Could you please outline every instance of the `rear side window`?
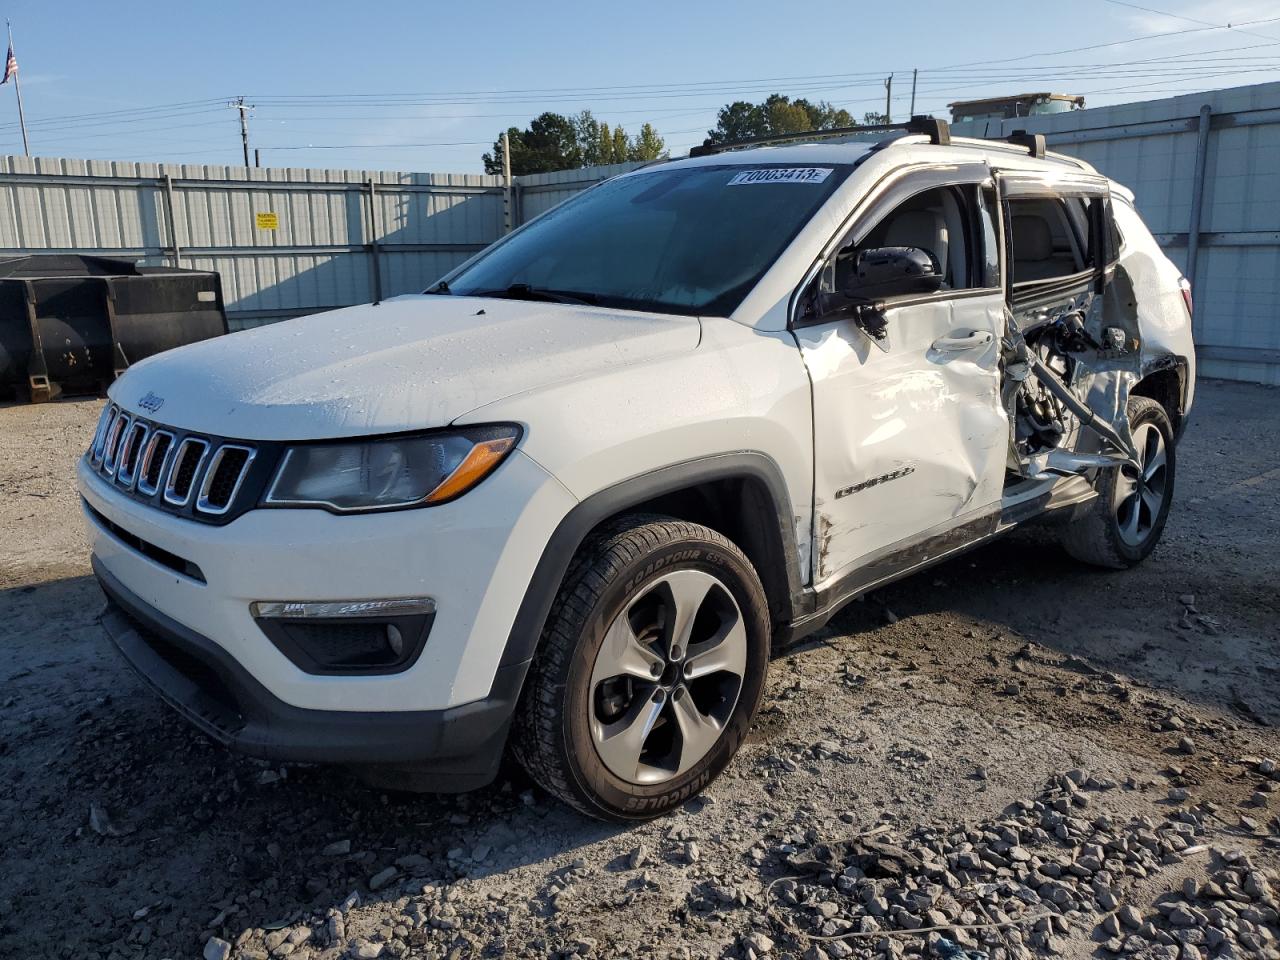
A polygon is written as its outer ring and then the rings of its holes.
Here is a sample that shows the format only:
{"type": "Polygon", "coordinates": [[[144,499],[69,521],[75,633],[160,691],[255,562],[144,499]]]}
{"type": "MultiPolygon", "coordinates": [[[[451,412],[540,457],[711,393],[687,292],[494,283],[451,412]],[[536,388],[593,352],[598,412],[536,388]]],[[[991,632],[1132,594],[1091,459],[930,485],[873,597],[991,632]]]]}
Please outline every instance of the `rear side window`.
{"type": "Polygon", "coordinates": [[[1064,201],[1086,264],[1090,269],[1114,262],[1118,256],[1121,242],[1115,222],[1111,202],[1101,197],[1086,198],[1068,196],[1064,201]],[[1105,249],[1099,252],[1094,250],[1100,239],[1105,242],[1105,249]]]}
{"type": "Polygon", "coordinates": [[[1081,206],[1069,213],[1067,202],[1060,199],[1036,198],[1017,198],[1009,200],[1009,220],[1012,278],[1013,283],[1046,280],[1069,276],[1087,269],[1089,262],[1087,216],[1080,198],[1069,198],[1081,206]],[[1085,228],[1083,232],[1072,222],[1076,216],[1085,228]]]}
{"type": "Polygon", "coordinates": [[[1062,200],[1072,227],[1077,248],[1080,253],[1080,258],[1085,266],[1091,266],[1095,263],[1090,222],[1090,210],[1088,205],[1092,202],[1079,197],[1068,197],[1062,200]]]}

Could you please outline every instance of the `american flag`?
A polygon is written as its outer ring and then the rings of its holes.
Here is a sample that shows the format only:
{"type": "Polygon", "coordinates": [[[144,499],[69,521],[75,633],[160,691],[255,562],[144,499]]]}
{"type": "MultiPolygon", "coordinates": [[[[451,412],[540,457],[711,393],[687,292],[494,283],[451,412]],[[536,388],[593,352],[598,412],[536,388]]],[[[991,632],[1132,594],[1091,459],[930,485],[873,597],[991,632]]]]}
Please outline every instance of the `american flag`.
{"type": "Polygon", "coordinates": [[[8,82],[11,76],[16,75],[19,66],[10,40],[5,64],[3,77],[0,81],[0,86],[8,82]]]}

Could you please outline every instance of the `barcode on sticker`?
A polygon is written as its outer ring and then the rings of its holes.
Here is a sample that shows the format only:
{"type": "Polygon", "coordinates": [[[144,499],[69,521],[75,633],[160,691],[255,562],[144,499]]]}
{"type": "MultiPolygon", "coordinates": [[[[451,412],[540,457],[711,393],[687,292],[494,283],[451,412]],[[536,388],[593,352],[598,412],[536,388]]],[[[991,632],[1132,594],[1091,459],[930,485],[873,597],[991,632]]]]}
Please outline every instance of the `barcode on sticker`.
{"type": "Polygon", "coordinates": [[[793,183],[820,184],[832,173],[832,168],[808,167],[797,167],[795,168],[780,168],[752,169],[737,173],[728,182],[728,186],[771,183],[793,183]]]}

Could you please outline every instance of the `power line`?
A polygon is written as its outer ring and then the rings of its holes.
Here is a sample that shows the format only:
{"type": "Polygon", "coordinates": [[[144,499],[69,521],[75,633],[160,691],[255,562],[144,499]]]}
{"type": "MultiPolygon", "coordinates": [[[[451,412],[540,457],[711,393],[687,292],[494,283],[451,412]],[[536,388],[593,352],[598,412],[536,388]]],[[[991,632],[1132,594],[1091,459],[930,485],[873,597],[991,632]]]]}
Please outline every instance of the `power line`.
{"type": "Polygon", "coordinates": [[[294,145],[263,145],[259,149],[272,151],[293,150],[381,149],[421,148],[432,147],[469,146],[491,146],[493,141],[478,141],[428,142],[406,143],[359,144],[316,144],[294,145]]]}
{"type": "MultiPolygon", "coordinates": [[[[1201,57],[1189,52],[1175,63],[1168,63],[1166,58],[1152,58],[1104,64],[1077,64],[1068,72],[1061,67],[971,68],[938,76],[936,71],[926,71],[919,90],[927,94],[939,89],[964,89],[947,81],[961,81],[969,87],[986,83],[1041,82],[1057,79],[1073,82],[1081,76],[1092,78],[1195,77],[1220,74],[1223,64],[1239,65],[1240,73],[1277,69],[1276,59],[1272,57],[1201,57]]],[[[164,129],[175,128],[168,120],[219,113],[220,107],[190,109],[84,122],[55,124],[45,120],[44,132],[66,131],[125,125],[164,129]]],[[[306,118],[350,122],[381,122],[387,120],[452,120],[486,118],[520,118],[524,112],[514,111],[501,113],[457,114],[369,114],[358,116],[308,114],[306,118]]],[[[611,109],[612,114],[687,115],[715,109],[722,104],[707,103],[691,110],[686,106],[671,108],[648,107],[611,109]]],[[[883,81],[878,77],[873,81],[820,88],[827,91],[877,86],[883,81]]],[[[331,103],[301,104],[309,109],[332,109],[331,103]]],[[[1269,46],[1274,44],[1258,44],[1243,48],[1226,48],[1223,52],[1269,46]]],[[[735,93],[750,95],[756,91],[739,89],[735,93]]],[[[0,130],[12,129],[14,125],[0,125],[0,130]]]]}
{"type": "MultiPolygon", "coordinates": [[[[1147,40],[1164,38],[1228,28],[1223,26],[1209,26],[1151,34],[1120,40],[1055,51],[1030,53],[1014,57],[1002,57],[1002,61],[1007,63],[1025,60],[1059,56],[1088,51],[1109,48],[1147,40]]],[[[1231,28],[1236,29],[1243,26],[1280,22],[1280,16],[1246,21],[1231,28]]],[[[972,66],[981,65],[986,61],[973,61],[952,66],[972,66]]]]}
{"type": "MultiPolygon", "coordinates": [[[[513,88],[483,91],[443,91],[432,93],[261,95],[256,98],[261,102],[296,103],[319,99],[360,103],[371,99],[430,100],[447,97],[496,99],[508,95],[532,96],[545,99],[547,94],[563,93],[577,95],[593,94],[616,90],[636,92],[654,92],[672,89],[686,89],[699,86],[732,87],[743,84],[778,83],[792,83],[817,80],[865,78],[881,81],[886,74],[886,70],[870,70],[859,73],[786,76],[716,81],[702,81],[673,84],[634,84],[588,87],[534,88],[513,88]]],[[[1055,51],[1034,53],[1015,58],[1004,58],[1003,62],[1033,58],[1049,57],[1192,33],[1226,29],[1238,30],[1241,26],[1280,22],[1280,16],[1247,21],[1237,25],[1210,24],[1190,29],[1155,33],[1111,42],[1055,51]]],[[[969,66],[989,66],[988,61],[974,61],[968,63],[921,69],[930,73],[969,66]]]]}
{"type": "MultiPolygon", "coordinates": [[[[43,125],[42,130],[80,129],[108,126],[191,117],[204,114],[221,113],[226,107],[215,107],[217,108],[184,111],[172,113],[158,114],[146,117],[112,119],[89,121],[43,125]]],[[[9,125],[0,125],[1,128],[9,125]]]]}
{"type": "MultiPolygon", "coordinates": [[[[732,81],[699,81],[680,84],[640,84],[591,87],[448,92],[432,94],[385,94],[293,95],[257,98],[276,107],[305,107],[343,103],[366,106],[377,100],[388,106],[411,105],[462,105],[473,102],[514,102],[545,97],[549,92],[582,95],[611,91],[632,91],[628,98],[647,97],[658,99],[674,91],[691,91],[680,95],[691,96],[701,93],[735,93],[741,84],[788,83],[810,81],[867,79],[879,83],[884,75],[883,71],[873,70],[859,73],[807,75],[732,81]],[[502,94],[524,95],[520,100],[498,100],[502,94]],[[442,98],[451,97],[486,98],[451,101],[442,98]]],[[[179,109],[205,106],[225,102],[224,97],[84,114],[62,115],[32,122],[48,130],[64,121],[89,120],[98,125],[184,115],[195,111],[179,109]]],[[[1204,25],[1194,29],[1156,33],[1102,44],[1024,55],[1013,60],[1056,56],[1159,38],[1220,29],[1238,30],[1245,25],[1280,21],[1280,17],[1256,19],[1239,24],[1221,25],[1191,20],[1204,25]]],[[[923,68],[921,72],[935,74],[977,67],[999,77],[988,61],[923,68]]],[[[1015,69],[1048,72],[1058,69],[1053,65],[1015,69]]],[[[814,88],[831,90],[852,88],[854,83],[814,88]]],[[[1193,57],[1196,53],[1173,54],[1167,59],[1193,57]]],[[[1103,67],[1148,61],[1123,61],[1116,64],[1097,65],[1103,67]]],[[[1227,49],[1251,49],[1265,45],[1227,49]]]]}
{"type": "Polygon", "coordinates": [[[1123,0],[1104,0],[1108,3],[1187,22],[1198,24],[1202,26],[1235,30],[1239,32],[1275,41],[1277,38],[1251,31],[1241,30],[1236,26],[1230,23],[1224,24],[1219,24],[1165,11],[1159,10],[1123,0]]]}
{"type": "Polygon", "coordinates": [[[82,114],[60,115],[31,121],[33,126],[67,121],[104,119],[108,122],[115,122],[114,118],[128,114],[145,114],[161,111],[177,110],[181,113],[190,112],[186,110],[178,110],[178,108],[189,108],[222,103],[224,98],[212,100],[189,101],[112,111],[98,111],[82,114]]]}
{"type": "MultiPolygon", "coordinates": [[[[725,95],[743,99],[785,88],[792,96],[842,94],[883,84],[884,70],[762,78],[734,81],[719,80],[557,88],[438,92],[433,94],[389,93],[284,95],[258,98],[258,102],[267,111],[302,114],[296,119],[349,123],[378,123],[390,120],[434,121],[524,117],[517,104],[590,98],[599,113],[686,116],[713,111],[723,104],[602,108],[597,102],[653,101],[658,103],[725,95]],[[428,109],[490,104],[512,104],[511,113],[382,114],[371,111],[408,107],[428,109]],[[357,116],[314,113],[344,106],[370,112],[357,116]]],[[[919,69],[920,97],[937,100],[943,95],[995,84],[1064,82],[1074,84],[1086,79],[1139,80],[1153,78],[1150,83],[1083,91],[1098,93],[1143,89],[1179,81],[1191,82],[1279,70],[1280,64],[1274,56],[1212,56],[1279,46],[1279,39],[1251,33],[1271,42],[1092,64],[1009,64],[1034,58],[1046,59],[1151,40],[1221,30],[1249,33],[1241,27],[1280,21],[1280,17],[1262,18],[1235,24],[1214,24],[1117,0],[1106,1],[1185,20],[1196,28],[1162,32],[1081,47],[1002,58],[1000,64],[980,61],[919,69]]],[[[216,98],[42,118],[31,125],[49,133],[65,132],[61,142],[106,138],[127,127],[135,137],[216,123],[210,121],[178,124],[167,122],[219,112],[227,100],[216,98]],[[82,133],[95,128],[111,128],[106,132],[82,133]]],[[[488,145],[489,141],[427,141],[421,143],[284,145],[266,148],[275,150],[373,150],[488,145]]],[[[232,104],[240,110],[242,147],[248,164],[247,110],[242,97],[232,104]]],[[[840,106],[877,102],[878,97],[853,98],[838,96],[840,106]]],[[[14,126],[0,123],[0,134],[14,126]]],[[[296,127],[280,133],[305,132],[296,127]]],[[[260,123],[273,118],[256,115],[260,123]]],[[[669,137],[693,131],[674,131],[669,137]]]]}

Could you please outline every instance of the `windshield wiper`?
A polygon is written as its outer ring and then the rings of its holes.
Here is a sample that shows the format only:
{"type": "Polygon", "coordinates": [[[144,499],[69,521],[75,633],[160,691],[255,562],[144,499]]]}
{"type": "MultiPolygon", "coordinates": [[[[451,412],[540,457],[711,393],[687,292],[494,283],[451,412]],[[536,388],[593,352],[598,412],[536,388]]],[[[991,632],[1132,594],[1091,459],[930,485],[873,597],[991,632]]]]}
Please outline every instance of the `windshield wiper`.
{"type": "Polygon", "coordinates": [[[440,280],[437,285],[425,291],[426,294],[445,295],[451,295],[452,291],[446,281],[440,280]]]}
{"type": "Polygon", "coordinates": [[[564,291],[547,288],[536,287],[523,283],[515,283],[504,289],[477,292],[468,295],[478,297],[487,297],[581,305],[597,305],[600,299],[593,294],[576,291],[564,291]]]}

